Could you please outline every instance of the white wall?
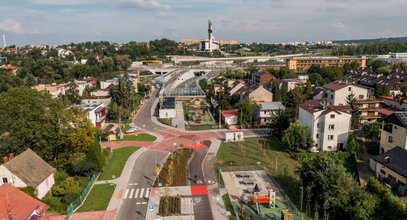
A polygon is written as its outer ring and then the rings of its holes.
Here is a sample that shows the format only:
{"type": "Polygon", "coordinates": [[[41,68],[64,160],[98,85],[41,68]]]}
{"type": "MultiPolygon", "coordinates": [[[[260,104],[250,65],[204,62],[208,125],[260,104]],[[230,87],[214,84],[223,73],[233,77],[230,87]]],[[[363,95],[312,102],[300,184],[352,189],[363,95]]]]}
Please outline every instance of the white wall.
{"type": "Polygon", "coordinates": [[[2,166],[0,166],[0,185],[3,185],[3,177],[6,177],[8,179],[8,183],[9,183],[15,187],[22,188],[27,187],[27,185],[19,178],[15,175],[12,175],[12,174],[6,167],[2,166]]]}
{"type": "Polygon", "coordinates": [[[176,116],[176,109],[159,109],[159,118],[175,118],[176,116]]]}
{"type": "Polygon", "coordinates": [[[52,187],[55,183],[54,176],[54,174],[51,174],[48,178],[44,180],[41,184],[36,187],[37,192],[37,196],[40,200],[41,199],[50,191],[52,187]]]}
{"type": "Polygon", "coordinates": [[[343,88],[335,91],[329,89],[325,89],[327,96],[327,103],[330,105],[347,105],[346,99],[348,95],[352,93],[354,94],[356,99],[366,99],[369,97],[368,94],[368,89],[352,85],[343,88]],[[349,88],[351,88],[351,91],[349,91],[349,88]],[[361,97],[359,96],[363,96],[363,98],[361,97]]]}
{"type": "Polygon", "coordinates": [[[224,119],[226,124],[230,125],[234,125],[238,123],[238,118],[237,116],[233,116],[231,117],[227,117],[224,119]]]}

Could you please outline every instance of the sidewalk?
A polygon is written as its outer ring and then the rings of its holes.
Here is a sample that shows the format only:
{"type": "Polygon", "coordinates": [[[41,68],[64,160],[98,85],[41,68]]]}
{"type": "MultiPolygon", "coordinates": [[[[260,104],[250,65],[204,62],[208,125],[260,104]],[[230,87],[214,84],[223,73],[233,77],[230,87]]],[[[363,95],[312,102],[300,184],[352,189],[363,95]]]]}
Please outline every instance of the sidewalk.
{"type": "Polygon", "coordinates": [[[142,154],[148,150],[147,148],[140,148],[140,149],[133,153],[127,160],[122,172],[121,176],[117,178],[112,180],[108,180],[96,181],[95,184],[99,184],[112,183],[116,184],[115,190],[108,205],[107,210],[115,210],[119,208],[121,200],[121,196],[119,195],[123,193],[123,189],[125,189],[131,175],[132,170],[134,165],[136,161],[142,154]]]}
{"type": "Polygon", "coordinates": [[[214,164],[216,160],[216,154],[220,147],[221,141],[219,140],[213,140],[210,147],[204,160],[203,169],[205,180],[207,184],[208,193],[209,201],[214,219],[219,220],[223,219],[226,220],[228,219],[227,211],[224,203],[222,197],[225,193],[224,192],[225,190],[220,191],[218,183],[216,183],[216,173],[214,169],[214,164]]]}
{"type": "Polygon", "coordinates": [[[182,101],[177,101],[176,104],[176,116],[173,120],[173,125],[177,126],[175,127],[184,131],[185,130],[184,113],[182,103],[182,101]]]}

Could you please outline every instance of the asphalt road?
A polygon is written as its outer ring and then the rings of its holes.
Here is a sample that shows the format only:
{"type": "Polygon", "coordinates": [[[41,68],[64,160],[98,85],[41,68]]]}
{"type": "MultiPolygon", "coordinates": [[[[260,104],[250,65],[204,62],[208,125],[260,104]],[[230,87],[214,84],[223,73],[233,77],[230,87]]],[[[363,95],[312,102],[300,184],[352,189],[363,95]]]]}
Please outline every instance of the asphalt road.
{"type": "Polygon", "coordinates": [[[151,118],[151,110],[153,106],[154,102],[157,98],[158,89],[157,89],[150,94],[150,99],[143,104],[143,106],[140,111],[136,116],[134,119],[134,122],[136,126],[144,130],[146,130],[150,132],[155,132],[167,129],[164,127],[162,127],[154,123],[153,122],[151,118]]]}
{"type": "Polygon", "coordinates": [[[116,220],[126,220],[131,219],[136,220],[141,219],[139,220],[145,219],[147,211],[148,197],[151,189],[154,183],[156,177],[155,170],[156,164],[155,160],[162,164],[164,158],[167,154],[166,152],[154,151],[149,150],[143,153],[136,161],[133,167],[133,170],[126,188],[123,193],[123,195],[120,207],[116,216],[116,220]]]}

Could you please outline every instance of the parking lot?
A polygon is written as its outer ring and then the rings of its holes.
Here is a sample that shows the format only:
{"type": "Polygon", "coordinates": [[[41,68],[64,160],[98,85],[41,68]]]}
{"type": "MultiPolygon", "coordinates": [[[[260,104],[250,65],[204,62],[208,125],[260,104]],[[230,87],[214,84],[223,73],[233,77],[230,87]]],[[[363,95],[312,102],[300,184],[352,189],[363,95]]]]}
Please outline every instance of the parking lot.
{"type": "Polygon", "coordinates": [[[273,182],[268,176],[265,171],[240,171],[236,172],[222,172],[221,174],[228,192],[232,201],[237,201],[241,199],[248,201],[252,195],[253,190],[256,184],[257,184],[260,190],[260,195],[267,195],[268,191],[267,191],[266,187],[270,187],[276,191],[276,199],[282,199],[282,195],[281,195],[280,191],[273,182]]]}

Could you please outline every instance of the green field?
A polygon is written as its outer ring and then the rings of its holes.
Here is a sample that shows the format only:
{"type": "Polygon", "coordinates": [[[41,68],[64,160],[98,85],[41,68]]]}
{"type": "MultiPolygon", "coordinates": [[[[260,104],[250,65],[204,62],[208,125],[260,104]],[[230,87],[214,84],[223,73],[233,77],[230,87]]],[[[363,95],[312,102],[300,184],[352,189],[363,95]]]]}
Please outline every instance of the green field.
{"type": "Polygon", "coordinates": [[[114,150],[113,149],[113,154],[111,158],[107,163],[104,169],[99,178],[99,180],[107,180],[112,179],[113,174],[116,178],[120,177],[121,174],[125,164],[130,155],[139,149],[139,147],[124,147],[126,148],[122,148],[114,150]]]}
{"type": "Polygon", "coordinates": [[[217,160],[216,165],[217,168],[221,167],[223,171],[252,170],[266,169],[269,175],[275,178],[281,187],[294,203],[298,206],[299,200],[299,187],[301,186],[299,174],[297,172],[301,164],[290,156],[288,152],[287,153],[281,143],[274,137],[260,137],[258,138],[246,138],[245,141],[239,142],[222,142],[221,146],[216,156],[217,160]]]}
{"type": "Polygon", "coordinates": [[[82,206],[79,208],[78,212],[95,211],[102,210],[106,210],[107,207],[113,193],[115,189],[115,185],[113,184],[98,184],[93,187],[82,206]]]}
{"type": "Polygon", "coordinates": [[[132,135],[124,135],[123,139],[117,140],[118,141],[154,141],[158,138],[154,136],[146,133],[140,133],[142,134],[132,135]]]}

